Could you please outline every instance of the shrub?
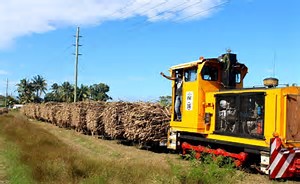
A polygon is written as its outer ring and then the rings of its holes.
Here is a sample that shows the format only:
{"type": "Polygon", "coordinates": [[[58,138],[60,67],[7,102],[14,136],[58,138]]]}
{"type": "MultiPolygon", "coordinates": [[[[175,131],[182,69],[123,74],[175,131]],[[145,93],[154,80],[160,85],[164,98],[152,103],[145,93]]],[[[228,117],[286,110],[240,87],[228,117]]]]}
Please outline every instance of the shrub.
{"type": "Polygon", "coordinates": [[[242,176],[239,174],[235,174],[237,173],[232,159],[220,156],[216,156],[208,154],[202,154],[199,160],[195,158],[196,152],[192,152],[185,157],[189,162],[187,166],[182,166],[174,164],[169,162],[173,172],[176,176],[180,183],[195,183],[199,184],[218,183],[233,183],[242,176]]]}

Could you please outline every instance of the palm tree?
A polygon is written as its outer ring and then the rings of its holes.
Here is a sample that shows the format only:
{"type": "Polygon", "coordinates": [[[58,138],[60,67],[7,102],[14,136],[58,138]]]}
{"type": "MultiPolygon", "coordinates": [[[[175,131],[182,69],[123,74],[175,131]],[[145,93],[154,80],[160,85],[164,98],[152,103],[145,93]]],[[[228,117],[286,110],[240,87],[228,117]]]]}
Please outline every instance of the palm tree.
{"type": "Polygon", "coordinates": [[[31,82],[25,78],[19,81],[21,82],[15,86],[19,87],[17,89],[17,90],[19,94],[18,97],[20,101],[20,103],[27,103],[32,102],[34,97],[32,96],[34,96],[33,92],[34,90],[33,86],[31,82]]]}
{"type": "Polygon", "coordinates": [[[55,93],[58,93],[59,91],[59,87],[60,87],[57,83],[53,83],[51,86],[51,90],[55,93]]]}
{"type": "Polygon", "coordinates": [[[73,99],[74,94],[73,93],[74,88],[73,87],[69,82],[65,82],[60,86],[60,90],[59,90],[61,98],[64,102],[71,102],[73,99]]]}
{"type": "Polygon", "coordinates": [[[53,83],[51,87],[52,92],[51,92],[54,98],[54,101],[58,101],[57,102],[61,101],[60,90],[61,87],[56,83],[53,83]]]}
{"type": "Polygon", "coordinates": [[[82,84],[81,84],[80,88],[76,91],[78,91],[77,97],[78,95],[78,100],[81,101],[85,101],[83,100],[89,99],[90,95],[90,91],[89,87],[82,84]]]}
{"type": "Polygon", "coordinates": [[[36,76],[34,76],[32,80],[32,84],[34,89],[36,92],[36,98],[39,99],[40,97],[44,92],[44,95],[47,89],[47,85],[46,81],[42,76],[38,75],[36,76]]]}
{"type": "Polygon", "coordinates": [[[57,83],[53,83],[51,86],[50,90],[52,91],[48,93],[46,93],[44,98],[45,102],[53,101],[54,102],[62,102],[61,95],[60,90],[61,92],[61,85],[60,87],[57,83]]]}

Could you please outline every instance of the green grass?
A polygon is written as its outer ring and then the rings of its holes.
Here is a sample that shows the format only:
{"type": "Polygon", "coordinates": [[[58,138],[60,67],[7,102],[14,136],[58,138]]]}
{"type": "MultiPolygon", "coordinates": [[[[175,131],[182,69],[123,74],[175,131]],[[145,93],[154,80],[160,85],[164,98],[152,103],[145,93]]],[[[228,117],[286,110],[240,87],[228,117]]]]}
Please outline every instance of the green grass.
{"type": "MultiPolygon", "coordinates": [[[[42,182],[51,183],[76,183],[94,173],[97,167],[96,163],[87,158],[82,158],[80,155],[63,143],[57,138],[46,131],[33,126],[25,120],[11,115],[3,115],[0,120],[1,135],[4,135],[7,140],[13,144],[8,150],[6,155],[10,156],[9,160],[13,163],[11,167],[14,173],[19,173],[23,178],[29,173],[32,180],[28,179],[31,184],[33,180],[38,183],[42,182]]],[[[19,182],[11,182],[15,184],[19,182]]],[[[16,174],[12,175],[16,177],[16,174]]]]}
{"type": "MultiPolygon", "coordinates": [[[[14,145],[17,149],[9,148],[10,152],[9,155],[13,156],[15,164],[11,166],[13,170],[17,170],[23,176],[29,175],[28,180],[30,184],[33,181],[37,183],[107,183],[140,183],[143,181],[153,181],[153,175],[162,175],[166,172],[158,166],[145,163],[128,161],[121,161],[113,158],[117,157],[121,154],[116,152],[110,156],[112,159],[94,157],[90,155],[83,154],[78,150],[72,148],[47,131],[36,126],[20,116],[8,114],[0,117],[0,133],[3,136],[14,145]]],[[[19,182],[11,182],[15,184],[19,182]]]]}
{"type": "MultiPolygon", "coordinates": [[[[220,163],[208,158],[200,161],[193,159],[186,161],[170,159],[166,162],[163,156],[157,158],[156,160],[142,157],[152,155],[148,152],[137,152],[131,153],[133,149],[126,147],[121,147],[121,149],[114,149],[114,146],[110,146],[110,150],[98,144],[92,144],[93,140],[82,137],[82,135],[73,138],[68,138],[69,143],[56,136],[45,129],[40,127],[42,124],[29,122],[26,118],[15,112],[4,115],[0,116],[0,137],[8,141],[6,151],[4,156],[9,162],[9,179],[10,183],[82,183],[86,184],[93,183],[173,183],[222,183],[233,183],[240,176],[234,177],[234,170],[229,163],[221,168],[220,163]],[[140,154],[136,159],[134,154],[140,154]]],[[[67,131],[63,131],[58,135],[65,136],[67,140],[67,131]]]]}
{"type": "Polygon", "coordinates": [[[220,157],[214,157],[211,155],[205,155],[205,154],[201,156],[200,160],[194,158],[195,153],[192,153],[185,158],[189,161],[189,167],[184,167],[181,165],[171,163],[173,162],[168,163],[173,167],[171,167],[174,174],[181,183],[202,184],[213,183],[211,184],[226,183],[234,183],[239,180],[240,181],[244,177],[242,173],[237,174],[236,169],[231,159],[219,156],[220,157]]]}
{"type": "Polygon", "coordinates": [[[21,163],[19,157],[20,153],[17,147],[12,144],[8,142],[7,142],[4,147],[6,149],[1,154],[4,159],[6,160],[7,170],[8,179],[9,183],[15,184],[22,183],[27,184],[34,183],[31,177],[31,169],[27,166],[21,163]]]}

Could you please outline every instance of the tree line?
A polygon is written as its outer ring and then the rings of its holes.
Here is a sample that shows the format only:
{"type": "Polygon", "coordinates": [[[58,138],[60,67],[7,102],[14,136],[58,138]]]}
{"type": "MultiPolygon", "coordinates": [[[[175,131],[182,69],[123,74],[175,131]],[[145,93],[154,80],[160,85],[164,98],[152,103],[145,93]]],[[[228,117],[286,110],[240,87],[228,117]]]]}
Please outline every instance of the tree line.
{"type": "MultiPolygon", "coordinates": [[[[25,78],[20,80],[20,81],[17,85],[18,99],[19,103],[23,103],[22,104],[34,102],[35,103],[48,102],[52,101],[53,102],[73,102],[74,96],[74,86],[68,82],[64,82],[60,85],[56,83],[52,84],[48,93],[47,88],[47,82],[42,76],[38,75],[29,80],[25,78]]],[[[106,94],[109,92],[109,86],[103,83],[98,84],[94,84],[89,86],[81,84],[80,87],[77,87],[77,101],[91,100],[100,101],[105,101],[113,99],[106,94]]]]}
{"type": "MultiPolygon", "coordinates": [[[[37,103],[46,102],[73,102],[74,98],[74,85],[66,81],[61,84],[53,83],[48,90],[47,85],[47,81],[41,75],[37,75],[30,79],[25,78],[20,80],[20,83],[16,84],[18,93],[17,98],[10,95],[6,97],[0,94],[0,106],[4,106],[5,102],[8,107],[12,107],[15,104],[37,103]]],[[[107,101],[113,99],[107,94],[111,88],[109,86],[103,83],[98,84],[86,85],[81,84],[77,89],[77,101],[93,100],[96,101],[107,101]]],[[[170,107],[172,103],[172,96],[160,96],[158,102],[163,106],[170,107]]]]}

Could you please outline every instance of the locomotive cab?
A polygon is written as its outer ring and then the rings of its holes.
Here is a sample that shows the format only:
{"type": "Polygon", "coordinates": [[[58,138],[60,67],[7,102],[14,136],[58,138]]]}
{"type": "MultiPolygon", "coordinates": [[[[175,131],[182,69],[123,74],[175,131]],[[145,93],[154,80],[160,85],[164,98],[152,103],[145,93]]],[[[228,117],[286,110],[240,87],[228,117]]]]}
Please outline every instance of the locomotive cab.
{"type": "MultiPolygon", "coordinates": [[[[181,108],[180,106],[182,117],[180,122],[176,116],[174,107],[172,111],[171,124],[172,127],[178,127],[182,128],[187,131],[205,133],[205,105],[206,107],[205,101],[206,93],[211,92],[215,92],[227,89],[239,89],[243,88],[243,80],[247,72],[247,68],[244,64],[238,63],[235,59],[235,54],[228,53],[229,56],[233,58],[230,65],[227,69],[223,61],[224,55],[219,58],[211,58],[207,59],[201,58],[197,61],[182,64],[171,67],[171,75],[175,77],[179,74],[183,75],[182,98],[181,108]]],[[[175,106],[176,86],[175,82],[173,82],[172,87],[172,102],[173,107],[175,106]]]]}

